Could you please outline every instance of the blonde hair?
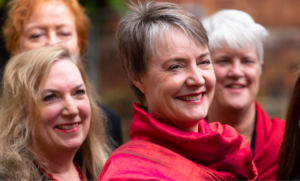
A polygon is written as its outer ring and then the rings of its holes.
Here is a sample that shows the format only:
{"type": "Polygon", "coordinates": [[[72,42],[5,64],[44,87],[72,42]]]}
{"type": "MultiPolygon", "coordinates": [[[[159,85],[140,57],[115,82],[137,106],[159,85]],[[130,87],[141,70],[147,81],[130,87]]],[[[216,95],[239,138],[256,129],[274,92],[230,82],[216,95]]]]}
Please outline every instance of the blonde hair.
{"type": "MultiPolygon", "coordinates": [[[[19,53],[18,51],[20,38],[22,34],[23,30],[22,26],[24,21],[29,19],[32,14],[36,8],[43,3],[44,3],[50,0],[13,0],[8,4],[10,8],[9,12],[8,17],[5,22],[2,32],[6,43],[6,49],[13,55],[19,53]]],[[[77,33],[78,38],[78,42],[81,54],[85,51],[88,43],[87,41],[88,37],[88,30],[90,26],[90,21],[88,17],[85,13],[85,9],[79,4],[78,0],[57,0],[66,4],[72,13],[76,21],[75,22],[77,33]]]]}
{"type": "Polygon", "coordinates": [[[45,163],[41,162],[33,148],[35,145],[35,136],[34,131],[35,127],[35,123],[39,118],[39,114],[41,106],[41,95],[42,89],[52,65],[55,61],[66,58],[73,62],[79,69],[86,87],[87,95],[89,99],[91,107],[91,119],[89,132],[84,142],[77,152],[74,159],[81,168],[83,174],[89,179],[96,180],[104,164],[108,157],[110,150],[106,136],[104,122],[105,117],[103,111],[98,107],[93,95],[93,89],[88,79],[82,62],[78,57],[72,56],[70,52],[62,48],[49,46],[35,49],[25,52],[11,58],[5,68],[1,95],[0,100],[0,168],[0,177],[10,180],[38,180],[43,179],[39,172],[37,165],[48,168],[45,163]]]}

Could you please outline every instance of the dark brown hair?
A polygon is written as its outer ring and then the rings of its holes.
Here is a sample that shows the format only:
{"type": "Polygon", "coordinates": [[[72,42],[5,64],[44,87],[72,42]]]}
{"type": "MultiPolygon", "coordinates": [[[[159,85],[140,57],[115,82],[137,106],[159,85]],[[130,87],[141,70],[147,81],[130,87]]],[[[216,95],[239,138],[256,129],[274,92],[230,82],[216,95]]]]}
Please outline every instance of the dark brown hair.
{"type": "Polygon", "coordinates": [[[293,90],[290,100],[287,112],[286,119],[286,123],[284,136],[282,144],[279,153],[279,161],[277,169],[277,180],[289,180],[295,177],[300,171],[300,133],[299,129],[300,111],[300,75],[299,75],[293,90]]]}
{"type": "Polygon", "coordinates": [[[118,55],[121,60],[131,87],[142,105],[145,106],[145,98],[143,93],[132,83],[131,78],[139,80],[141,76],[147,72],[147,68],[149,56],[158,55],[160,54],[156,48],[157,41],[165,41],[166,35],[176,27],[180,29],[193,41],[198,45],[202,47],[208,47],[208,40],[206,32],[198,18],[192,14],[186,11],[179,5],[171,3],[146,1],[147,2],[139,2],[136,4],[131,2],[127,5],[131,8],[132,12],[122,18],[118,25],[116,34],[118,49],[118,55]]]}

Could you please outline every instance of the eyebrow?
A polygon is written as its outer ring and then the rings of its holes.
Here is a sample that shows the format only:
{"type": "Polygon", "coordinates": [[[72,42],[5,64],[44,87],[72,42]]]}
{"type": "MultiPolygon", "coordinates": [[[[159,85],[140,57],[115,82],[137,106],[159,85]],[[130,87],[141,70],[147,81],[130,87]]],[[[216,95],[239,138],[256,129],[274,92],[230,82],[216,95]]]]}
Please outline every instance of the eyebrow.
{"type": "MultiPolygon", "coordinates": [[[[168,59],[164,62],[167,63],[175,60],[176,61],[183,61],[187,59],[186,57],[176,56],[174,57],[173,57],[169,59],[168,59]]],[[[210,54],[208,51],[206,52],[205,52],[199,55],[196,59],[197,60],[202,59],[210,54]]]]}
{"type": "MultiPolygon", "coordinates": [[[[49,92],[58,92],[57,89],[46,89],[42,91],[42,94],[49,92]]],[[[76,90],[82,87],[83,88],[85,88],[85,84],[79,84],[73,88],[72,91],[75,90],[76,90]]]]}
{"type": "MultiPolygon", "coordinates": [[[[35,29],[39,29],[44,31],[49,28],[47,26],[45,29],[45,26],[38,24],[32,24],[34,25],[30,25],[26,30],[27,32],[32,30],[35,29]]],[[[54,29],[59,29],[67,27],[70,27],[70,24],[60,24],[55,26],[57,27],[54,29]]]]}

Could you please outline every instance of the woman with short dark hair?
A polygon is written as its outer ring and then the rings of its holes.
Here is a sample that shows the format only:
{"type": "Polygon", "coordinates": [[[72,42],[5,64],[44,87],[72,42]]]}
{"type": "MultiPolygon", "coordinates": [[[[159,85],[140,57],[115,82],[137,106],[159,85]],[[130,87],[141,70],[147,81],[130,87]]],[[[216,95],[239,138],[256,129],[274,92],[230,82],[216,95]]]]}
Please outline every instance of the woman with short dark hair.
{"type": "Polygon", "coordinates": [[[100,175],[98,180],[252,180],[257,178],[256,168],[253,163],[250,147],[245,139],[229,126],[221,126],[218,122],[208,125],[204,119],[205,118],[213,96],[215,83],[215,77],[208,48],[208,39],[205,31],[200,21],[193,15],[184,10],[179,6],[171,3],[155,2],[135,3],[129,5],[133,12],[122,18],[117,28],[118,52],[131,86],[140,103],[134,105],[133,121],[130,128],[130,141],[116,150],[106,163],[100,175]]]}

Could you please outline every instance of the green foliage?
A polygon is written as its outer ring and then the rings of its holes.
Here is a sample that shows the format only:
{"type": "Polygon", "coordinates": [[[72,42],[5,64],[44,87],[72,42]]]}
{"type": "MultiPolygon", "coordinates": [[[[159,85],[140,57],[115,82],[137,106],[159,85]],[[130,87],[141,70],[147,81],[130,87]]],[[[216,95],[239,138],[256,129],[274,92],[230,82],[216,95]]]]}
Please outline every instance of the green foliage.
{"type": "Polygon", "coordinates": [[[6,6],[7,0],[0,0],[0,8],[4,8],[6,6]]]}
{"type": "Polygon", "coordinates": [[[123,16],[127,11],[128,10],[126,4],[125,0],[106,0],[107,3],[109,7],[113,8],[112,9],[116,10],[119,15],[119,16],[123,16]]]}
{"type": "Polygon", "coordinates": [[[86,1],[82,1],[82,5],[86,8],[87,14],[94,14],[97,10],[97,5],[95,1],[87,0],[86,1]]]}

